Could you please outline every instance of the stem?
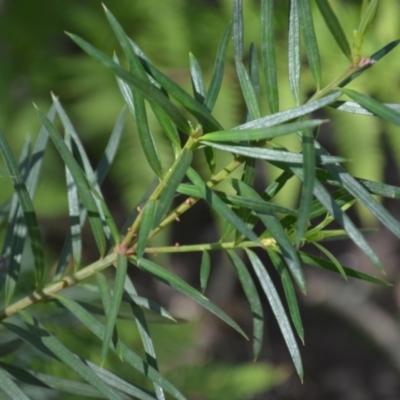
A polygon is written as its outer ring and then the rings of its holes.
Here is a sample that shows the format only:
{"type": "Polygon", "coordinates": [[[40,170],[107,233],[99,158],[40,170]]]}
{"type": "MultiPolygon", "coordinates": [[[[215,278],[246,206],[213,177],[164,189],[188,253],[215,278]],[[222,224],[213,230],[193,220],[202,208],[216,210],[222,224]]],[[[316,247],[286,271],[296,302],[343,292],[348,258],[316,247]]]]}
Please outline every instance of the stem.
{"type": "Polygon", "coordinates": [[[239,242],[211,243],[192,245],[181,245],[158,247],[152,247],[146,248],[144,252],[153,254],[162,253],[177,253],[192,252],[199,251],[197,252],[218,250],[239,249],[257,247],[275,247],[276,243],[274,239],[269,238],[261,241],[262,245],[259,243],[249,241],[239,242]]]}
{"type": "Polygon", "coordinates": [[[72,286],[100,271],[105,269],[117,261],[117,253],[113,253],[97,261],[69,276],[67,276],[56,282],[51,284],[39,291],[36,291],[0,311],[0,321],[36,303],[52,296],[64,288],[72,286]]]}

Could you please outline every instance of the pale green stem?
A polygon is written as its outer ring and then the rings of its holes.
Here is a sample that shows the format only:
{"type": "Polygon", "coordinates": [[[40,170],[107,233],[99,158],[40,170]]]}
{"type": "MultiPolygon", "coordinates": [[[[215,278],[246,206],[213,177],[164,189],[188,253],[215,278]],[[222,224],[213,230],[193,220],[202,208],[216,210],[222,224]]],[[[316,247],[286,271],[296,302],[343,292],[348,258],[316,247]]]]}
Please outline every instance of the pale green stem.
{"type": "Polygon", "coordinates": [[[117,261],[117,253],[113,253],[97,261],[71,275],[67,276],[56,282],[50,284],[39,291],[36,291],[0,311],[0,321],[23,310],[24,309],[40,301],[48,298],[52,296],[62,289],[72,286],[78,283],[100,271],[105,269],[117,261]]]}

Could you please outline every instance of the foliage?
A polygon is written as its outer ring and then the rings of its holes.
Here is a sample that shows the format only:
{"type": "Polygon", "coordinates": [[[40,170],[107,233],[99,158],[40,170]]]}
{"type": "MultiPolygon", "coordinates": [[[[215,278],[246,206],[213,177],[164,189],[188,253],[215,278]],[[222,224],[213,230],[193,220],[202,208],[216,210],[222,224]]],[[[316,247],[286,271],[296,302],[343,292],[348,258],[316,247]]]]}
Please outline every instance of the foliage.
{"type": "MultiPolygon", "coordinates": [[[[281,112],[275,46],[274,1],[261,0],[261,47],[251,44],[246,68],[242,0],[234,0],[233,21],[222,35],[211,80],[207,88],[199,63],[193,54],[189,55],[193,96],[161,71],[126,34],[114,15],[105,7],[106,16],[126,58],[121,64],[116,54],[112,59],[78,35],[67,33],[75,43],[114,75],[126,106],[118,118],[97,168],[93,169],[85,149],[60,101],[55,97],[47,115],[36,109],[43,126],[33,149],[28,142],[22,150],[19,162],[15,160],[4,134],[0,134],[0,149],[15,193],[2,205],[2,223],[8,222],[2,250],[1,282],[5,302],[1,317],[5,339],[1,347],[5,360],[0,365],[0,386],[12,399],[27,399],[32,387],[47,387],[84,397],[162,399],[168,394],[178,400],[186,397],[160,372],[155,348],[148,324],[147,309],[170,322],[176,321],[169,311],[138,293],[128,271],[138,269],[171,287],[211,312],[246,338],[247,334],[228,314],[205,296],[211,266],[209,253],[217,249],[226,252],[248,299],[253,319],[252,343],[254,360],[260,355],[264,331],[263,299],[267,300],[279,326],[300,379],[304,373],[296,334],[303,343],[304,334],[294,288],[307,292],[302,263],[332,271],[339,274],[385,285],[385,281],[344,266],[324,246],[324,240],[347,237],[357,245],[381,272],[384,268],[363,234],[345,213],[355,203],[361,203],[399,238],[400,225],[376,199],[374,195],[398,198],[400,188],[353,177],[342,165],[346,159],[328,153],[317,139],[328,120],[312,119],[312,112],[328,107],[340,112],[377,116],[400,127],[400,107],[396,104],[384,104],[345,86],[367,71],[399,44],[399,40],[391,42],[370,56],[363,55],[364,40],[378,7],[378,2],[364,0],[352,46],[327,0],[316,1],[329,30],[348,60],[347,67],[327,85],[323,85],[321,62],[309,0],[291,0],[288,35],[288,81],[296,106],[281,112]],[[135,118],[139,140],[148,164],[157,180],[120,230],[101,191],[101,184],[107,174],[122,140],[126,112],[135,118]],[[44,262],[44,244],[33,201],[40,174],[44,152],[51,141],[65,165],[70,229],[55,269],[49,270],[44,262]],[[223,229],[218,242],[176,246],[154,245],[155,238],[200,201],[205,202],[223,221],[223,229]],[[234,64],[246,109],[241,125],[227,129],[212,113],[221,89],[227,49],[232,34],[233,38],[234,64]],[[70,350],[55,334],[55,321],[68,315],[96,337],[99,348],[94,360],[70,350]],[[203,256],[200,270],[201,292],[158,263],[152,254],[201,252],[203,256]],[[29,369],[18,365],[19,352],[26,351],[22,341],[45,357],[59,361],[61,371],[73,370],[74,376],[63,379],[35,370],[33,361],[29,369]],[[303,38],[308,65],[315,83],[315,93],[307,102],[302,102],[300,85],[302,76],[300,34],[303,38]],[[121,319],[134,320],[145,355],[144,360],[127,345],[117,322],[121,319]],[[293,177],[301,181],[302,189],[297,210],[276,202],[277,195],[293,177]],[[276,167],[281,174],[260,193],[254,190],[256,161],[276,167]],[[98,260],[84,266],[82,254],[85,245],[81,231],[87,218],[98,252],[98,260]],[[106,366],[117,355],[135,375],[117,374],[106,366]],[[162,142],[169,144],[169,157],[164,156],[149,119],[156,119],[163,134],[162,142]],[[303,251],[304,244],[315,245],[327,258],[320,258],[303,251]],[[266,269],[260,258],[261,253],[267,253],[275,270],[266,269]],[[29,287],[21,287],[21,273],[32,271],[29,287]],[[208,165],[207,176],[196,168],[196,159],[208,165]],[[104,273],[114,267],[115,275],[111,288],[104,273]],[[260,98],[264,92],[270,113],[265,115],[260,98]],[[288,136],[294,145],[289,149],[278,140],[288,136]],[[57,115],[65,132],[62,137],[54,124],[57,115]],[[283,295],[279,295],[274,276],[281,277],[283,295]],[[174,201],[179,194],[185,199],[176,207],[174,201]],[[329,229],[334,221],[340,229],[329,229]],[[74,288],[73,296],[66,288],[74,288]],[[26,297],[18,298],[21,290],[26,297]]],[[[244,366],[236,372],[231,388],[219,386],[214,396],[220,396],[218,389],[229,394],[246,374],[258,373],[244,366]]],[[[130,166],[130,175],[140,174],[141,168],[125,160],[130,166]]],[[[278,373],[270,382],[280,382],[278,373]]],[[[223,379],[224,370],[214,373],[223,379]]]]}

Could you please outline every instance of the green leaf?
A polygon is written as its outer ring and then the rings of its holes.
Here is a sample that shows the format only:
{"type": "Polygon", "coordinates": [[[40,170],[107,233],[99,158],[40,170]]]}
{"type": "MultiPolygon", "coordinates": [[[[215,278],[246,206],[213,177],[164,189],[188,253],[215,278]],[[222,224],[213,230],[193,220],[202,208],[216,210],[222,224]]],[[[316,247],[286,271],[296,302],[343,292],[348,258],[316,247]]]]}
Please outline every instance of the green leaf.
{"type": "Polygon", "coordinates": [[[138,239],[136,250],[138,263],[140,263],[141,259],[143,256],[144,251],[147,244],[149,234],[154,225],[154,216],[156,201],[149,199],[143,209],[142,214],[138,239]]]}
{"type": "Polygon", "coordinates": [[[116,323],[117,318],[120,305],[121,304],[124,287],[125,280],[127,275],[127,266],[128,264],[126,256],[122,254],[118,254],[117,259],[117,263],[116,274],[114,284],[112,300],[110,306],[109,312],[107,316],[106,329],[102,344],[101,359],[101,364],[103,365],[106,359],[108,350],[110,345],[116,323]]]}
{"type": "MultiPolygon", "coordinates": [[[[18,195],[15,191],[11,198],[8,225],[6,230],[6,234],[2,248],[1,257],[3,264],[0,270],[0,287],[4,286],[5,304],[8,305],[11,301],[16,289],[20,274],[22,257],[27,233],[27,227],[24,219],[23,212],[19,204],[18,195]]],[[[26,141],[21,153],[19,160],[19,167],[22,179],[27,179],[28,172],[31,158],[30,153],[31,148],[30,141],[26,141]]],[[[28,182],[26,183],[29,194],[28,182]]]]}
{"type": "MultiPolygon", "coordinates": [[[[355,102],[345,101],[336,101],[329,106],[340,111],[356,114],[363,115],[373,116],[374,114],[371,112],[367,110],[355,102]]],[[[382,103],[386,106],[400,113],[400,104],[386,103],[382,103]]]]}
{"type": "MultiPolygon", "coordinates": [[[[225,313],[221,309],[211,302],[203,295],[177,276],[156,264],[144,258],[138,267],[142,270],[149,273],[157,279],[172,287],[186,296],[190,298],[198,303],[215,315],[225,322],[246,338],[248,337],[239,326],[225,313]]],[[[136,259],[133,257],[129,257],[130,260],[137,265],[136,259]]]]}
{"type": "MultiPolygon", "coordinates": [[[[130,365],[142,374],[157,383],[178,400],[185,400],[184,396],[167,380],[156,370],[145,362],[129,348],[123,343],[120,340],[118,343],[120,347],[126,363],[130,365]]],[[[85,326],[102,341],[103,341],[105,329],[103,325],[91,314],[84,309],[84,308],[74,301],[65,297],[57,296],[57,300],[61,303],[85,326]]],[[[111,348],[115,350],[114,345],[110,343],[111,348]]]]}
{"type": "Polygon", "coordinates": [[[197,60],[195,56],[191,53],[189,53],[190,71],[193,90],[195,100],[202,104],[203,104],[206,96],[205,84],[204,83],[203,76],[200,65],[197,60]]]}
{"type": "Polygon", "coordinates": [[[299,215],[297,226],[297,230],[295,242],[298,248],[307,228],[310,210],[311,210],[311,205],[313,198],[313,191],[315,180],[316,157],[314,143],[314,133],[309,129],[304,129],[301,134],[302,142],[302,150],[304,159],[303,170],[304,177],[300,200],[299,215]]]}
{"type": "Polygon", "coordinates": [[[279,256],[274,250],[268,248],[266,249],[271,260],[281,277],[282,284],[284,289],[285,295],[289,308],[291,319],[299,337],[304,345],[304,329],[302,323],[299,309],[293,285],[289,274],[287,269],[279,256]]]}
{"type": "Polygon", "coordinates": [[[210,257],[208,252],[207,251],[203,251],[203,253],[200,270],[200,282],[203,295],[205,291],[206,290],[209,277],[210,273],[210,257]]]}
{"type": "Polygon", "coordinates": [[[338,89],[341,91],[361,106],[369,111],[373,114],[379,116],[384,119],[400,127],[400,113],[392,108],[369,97],[365,95],[349,89],[338,89]]]}
{"type": "Polygon", "coordinates": [[[243,35],[244,37],[243,20],[243,5],[242,0],[234,0],[233,5],[233,39],[234,51],[235,63],[242,60],[243,56],[244,48],[244,40],[243,35]]]}
{"type": "Polygon", "coordinates": [[[207,92],[204,102],[204,106],[211,111],[214,107],[214,106],[219,94],[223,78],[224,68],[226,53],[231,34],[232,27],[230,23],[225,30],[219,45],[213,73],[210,85],[207,92]]]}
{"type": "Polygon", "coordinates": [[[277,321],[291,356],[297,372],[301,380],[303,380],[303,368],[300,354],[290,323],[275,287],[266,269],[254,252],[246,249],[246,252],[249,258],[253,268],[257,276],[277,321]]]}
{"type": "Polygon", "coordinates": [[[266,128],[246,129],[237,130],[237,129],[213,132],[203,135],[200,139],[200,141],[223,142],[235,142],[261,140],[269,140],[280,136],[285,135],[308,128],[312,128],[320,125],[327,121],[323,120],[307,120],[305,121],[300,121],[266,128]]]}
{"type": "Polygon", "coordinates": [[[171,205],[176,192],[176,190],[183,179],[187,171],[191,164],[193,157],[193,152],[185,147],[167,173],[164,177],[161,195],[158,200],[157,209],[154,216],[154,225],[152,226],[157,226],[160,222],[164,215],[168,210],[171,205]]]}
{"type": "MultiPolygon", "coordinates": [[[[68,204],[70,224],[70,236],[72,252],[74,258],[74,262],[75,268],[79,267],[81,263],[82,249],[81,223],[80,216],[80,204],[78,194],[78,190],[70,171],[69,171],[68,167],[65,167],[66,178],[66,182],[68,193],[68,204]]],[[[70,131],[66,129],[64,139],[65,143],[69,151],[73,154],[72,141],[70,131]]]]}
{"type": "Polygon", "coordinates": [[[352,55],[351,48],[346,36],[340,23],[338,19],[327,0],[316,0],[317,5],[328,27],[337,43],[344,54],[352,62],[352,55]]]}
{"type": "Polygon", "coordinates": [[[277,113],[279,110],[279,99],[276,62],[275,57],[274,34],[274,4],[273,0],[261,0],[261,24],[262,30],[261,34],[262,46],[262,59],[264,76],[266,87],[266,91],[269,108],[272,113],[277,113]]]}
{"type": "Polygon", "coordinates": [[[89,368],[85,362],[76,355],[70,351],[60,342],[46,330],[44,326],[35,318],[28,315],[29,314],[24,314],[24,319],[27,326],[28,330],[19,327],[13,324],[3,322],[3,325],[10,330],[37,349],[45,354],[58,359],[78,374],[82,379],[86,381],[109,399],[112,400],[120,400],[121,398],[117,393],[106,384],[89,368]]]}
{"type": "Polygon", "coordinates": [[[341,275],[346,281],[347,279],[347,277],[345,272],[343,268],[337,259],[325,248],[318,243],[316,242],[312,242],[312,244],[316,247],[333,263],[341,275]]]}
{"type": "MultiPolygon", "coordinates": [[[[157,360],[155,351],[153,343],[148,327],[144,313],[142,309],[135,303],[133,299],[137,296],[137,293],[135,287],[127,275],[124,286],[126,295],[130,297],[132,301],[130,303],[135,319],[139,332],[146,354],[146,358],[149,365],[158,370],[157,360]]],[[[156,394],[158,400],[165,400],[165,395],[162,388],[156,383],[154,383],[156,394]]]]}
{"type": "MultiPolygon", "coordinates": [[[[338,224],[344,228],[353,241],[365,254],[379,270],[383,271],[383,267],[378,257],[363,236],[350,219],[341,209],[333,199],[329,193],[319,181],[315,181],[314,190],[314,195],[321,203],[330,214],[334,217],[338,224]]],[[[302,169],[294,167],[289,167],[301,180],[304,179],[302,169]]]]}
{"type": "MultiPolygon", "coordinates": [[[[161,161],[153,136],[150,131],[148,123],[144,100],[142,94],[135,90],[132,92],[134,109],[138,135],[146,158],[150,166],[157,176],[162,177],[162,170],[161,161]]],[[[127,36],[121,26],[109,10],[103,5],[106,16],[129,62],[130,72],[144,81],[147,81],[147,75],[138,57],[134,51],[127,36]]]]}
{"type": "Polygon", "coordinates": [[[153,85],[145,80],[141,79],[125,70],[91,45],[76,35],[68,33],[69,37],[88,54],[113,72],[115,75],[134,87],[150,102],[154,102],[160,106],[164,111],[176,124],[185,134],[190,134],[191,130],[189,123],[172,102],[158,89],[153,85]]]}
{"type": "MultiPolygon", "coordinates": [[[[283,214],[297,216],[297,211],[292,209],[287,208],[274,203],[265,201],[261,197],[255,198],[251,198],[243,196],[231,195],[227,195],[222,192],[214,192],[224,203],[232,205],[264,214],[282,213],[283,214]]],[[[191,197],[201,198],[206,199],[201,192],[194,185],[186,184],[181,184],[178,188],[178,193],[187,195],[191,197]]]]}
{"type": "MultiPolygon", "coordinates": [[[[150,75],[169,95],[173,97],[190,113],[198,119],[206,132],[216,130],[222,129],[221,125],[218,122],[211,114],[206,107],[200,104],[189,95],[188,93],[172,80],[158,69],[147,59],[138,54],[141,62],[145,69],[150,75]]],[[[179,124],[176,125],[186,133],[191,133],[182,129],[179,124]]],[[[138,51],[137,45],[133,45],[136,52],[138,51]]]]}
{"type": "MultiPolygon", "coordinates": [[[[258,216],[270,233],[270,234],[277,242],[287,264],[301,290],[305,293],[306,291],[306,284],[302,269],[294,248],[280,222],[279,219],[272,215],[264,215],[257,212],[258,216]]],[[[234,187],[244,196],[253,199],[262,200],[262,197],[252,188],[240,181],[235,181],[234,187]]]]}
{"type": "Polygon", "coordinates": [[[299,117],[307,115],[315,111],[332,103],[339,98],[342,94],[338,91],[336,91],[318,100],[274,114],[266,116],[256,120],[248,122],[237,127],[238,130],[249,129],[262,128],[266,128],[286,122],[299,117]]]}
{"type": "MultiPolygon", "coordinates": [[[[338,165],[333,165],[331,166],[326,166],[327,170],[337,182],[349,192],[352,196],[358,200],[385,226],[399,238],[400,238],[400,223],[372,196],[370,194],[366,188],[353,177],[342,167],[338,165]]],[[[324,154],[329,154],[319,145],[317,146],[324,154]]]]}
{"type": "Polygon", "coordinates": [[[290,3],[289,28],[288,39],[288,56],[289,78],[290,88],[296,105],[299,106],[300,104],[300,72],[301,68],[300,51],[300,38],[299,25],[298,4],[298,0],[291,0],[290,3]]]}
{"type": "Polygon", "coordinates": [[[44,259],[42,238],[36,215],[31,198],[24,181],[21,175],[16,162],[3,132],[0,129],[0,151],[11,179],[13,186],[18,198],[19,203],[24,215],[26,225],[28,230],[28,234],[31,241],[31,246],[34,258],[36,281],[36,286],[41,286],[43,277],[44,267],[44,259]]]}
{"type": "MultiPolygon", "coordinates": [[[[304,263],[309,265],[318,267],[332,272],[339,273],[336,265],[331,261],[320,258],[316,256],[299,251],[298,253],[300,260],[304,263]]],[[[364,273],[350,268],[342,265],[343,270],[347,276],[355,278],[376,284],[390,286],[391,284],[383,280],[364,273]]]]}
{"type": "Polygon", "coordinates": [[[64,162],[69,169],[79,191],[82,202],[88,213],[89,219],[95,239],[101,255],[105,255],[106,244],[102,221],[96,204],[93,198],[84,175],[81,169],[54,126],[48,118],[37,108],[37,112],[48,132],[48,133],[64,162]]]}
{"type": "MultiPolygon", "coordinates": [[[[278,161],[290,164],[303,164],[304,159],[302,154],[256,147],[257,146],[248,146],[232,144],[221,144],[212,142],[204,141],[203,144],[225,151],[235,154],[251,158],[260,159],[271,161],[278,161]]],[[[333,164],[347,161],[344,158],[335,156],[317,156],[316,158],[317,162],[322,164],[333,163],[333,164]]]]}
{"type": "Polygon", "coordinates": [[[111,372],[94,364],[89,361],[86,361],[87,365],[106,383],[110,386],[122,392],[134,397],[135,399],[146,400],[152,400],[156,399],[152,393],[140,387],[127,382],[127,381],[120,378],[111,372]]]}
{"type": "Polygon", "coordinates": [[[29,396],[28,398],[22,391],[4,371],[4,370],[0,368],[0,387],[3,391],[9,395],[11,399],[16,400],[29,400],[29,396]]]}
{"type": "Polygon", "coordinates": [[[246,237],[250,240],[255,242],[259,242],[257,235],[247,227],[245,223],[218,197],[214,191],[207,186],[207,185],[197,173],[194,169],[190,168],[187,173],[188,177],[200,192],[200,197],[206,200],[214,210],[224,218],[246,237]]]}
{"type": "Polygon", "coordinates": [[[320,59],[317,41],[315,33],[314,26],[309,0],[298,0],[298,10],[300,26],[306,50],[309,66],[317,86],[318,91],[321,86],[321,72],[320,59]]]}
{"type": "Polygon", "coordinates": [[[83,398],[91,397],[100,398],[105,398],[96,389],[89,385],[78,381],[60,378],[26,369],[24,369],[11,365],[0,362],[0,367],[9,373],[13,378],[19,382],[38,387],[47,389],[51,389],[80,396],[83,398]]]}
{"type": "Polygon", "coordinates": [[[250,80],[252,84],[257,101],[259,102],[260,92],[260,77],[257,52],[256,46],[252,43],[251,42],[249,53],[249,72],[250,80]]]}
{"type": "Polygon", "coordinates": [[[227,254],[235,269],[247,299],[248,299],[252,313],[253,323],[253,359],[256,361],[260,353],[263,341],[264,329],[264,315],[262,305],[254,282],[247,268],[237,254],[233,250],[228,250],[227,254]]]}

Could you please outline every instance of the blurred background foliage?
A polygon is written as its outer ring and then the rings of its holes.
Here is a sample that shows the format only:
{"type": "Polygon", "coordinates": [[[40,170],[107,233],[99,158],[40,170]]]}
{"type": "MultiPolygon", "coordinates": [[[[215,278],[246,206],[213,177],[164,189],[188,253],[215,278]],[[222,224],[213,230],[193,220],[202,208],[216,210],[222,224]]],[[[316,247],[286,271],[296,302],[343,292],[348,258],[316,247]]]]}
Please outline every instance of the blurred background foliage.
{"type": "MultiPolygon", "coordinates": [[[[106,20],[99,0],[42,0],[38,2],[23,0],[0,0],[0,125],[17,155],[28,137],[35,138],[41,126],[31,102],[46,110],[51,105],[50,90],[57,94],[72,120],[95,166],[98,161],[123,103],[114,79],[108,71],[80,51],[62,31],[68,31],[78,34],[109,55],[115,50],[122,55],[106,20]]],[[[219,41],[226,26],[231,20],[232,0],[104,0],[106,5],[118,19],[126,31],[155,63],[176,81],[191,90],[188,55],[190,51],[197,57],[206,77],[210,78],[219,41]]],[[[175,327],[154,325],[153,333],[161,363],[174,381],[192,399],[239,399],[252,398],[288,378],[291,369],[283,364],[274,368],[265,363],[234,365],[235,357],[225,357],[225,363],[219,363],[204,339],[216,328],[208,321],[205,329],[198,317],[193,322],[175,327]],[[221,397],[221,390],[230,386],[229,397],[221,397]]],[[[398,128],[381,120],[331,111],[328,115],[332,122],[324,140],[340,154],[351,160],[346,167],[354,174],[360,177],[381,181],[387,167],[388,153],[396,164],[400,164],[400,137],[398,128]]],[[[137,137],[133,121],[129,116],[119,154],[105,185],[104,195],[109,201],[117,221],[121,223],[147,189],[154,176],[144,159],[137,137]]],[[[49,151],[45,157],[43,176],[38,188],[35,204],[47,242],[55,260],[68,227],[66,190],[63,167],[55,152],[49,151]]],[[[399,102],[400,80],[398,51],[394,51],[350,86],[385,102],[399,102]]],[[[365,55],[369,55],[400,36],[400,1],[381,1],[376,19],[365,43],[365,55]]],[[[287,70],[287,51],[288,1],[277,1],[275,22],[281,110],[294,106],[289,90],[287,70]]],[[[328,83],[347,67],[348,62],[336,45],[313,1],[315,25],[321,56],[324,85],[328,83]]],[[[215,109],[216,118],[226,127],[234,126],[243,119],[243,99],[239,96],[238,82],[232,63],[228,62],[221,94],[215,109]]],[[[260,32],[259,1],[246,0],[244,6],[245,28],[245,45],[248,50],[251,42],[259,43],[260,32]]],[[[352,30],[357,26],[361,1],[336,0],[331,3],[350,39],[352,30]]],[[[302,100],[313,94],[314,88],[310,72],[304,67],[302,74],[302,100]]],[[[294,183],[288,191],[283,191],[278,200],[293,206],[297,199],[298,184],[294,183]]],[[[157,138],[165,167],[172,161],[172,154],[160,134],[157,138]]],[[[5,178],[1,183],[0,200],[5,201],[13,191],[5,178]]],[[[131,332],[130,326],[122,332],[130,337],[129,342],[139,344],[137,333],[131,332]]],[[[85,342],[90,340],[73,325],[74,333],[85,342]]],[[[368,214],[359,209],[362,220],[371,223],[368,214]]],[[[198,316],[199,310],[189,310],[185,315],[198,316]]],[[[265,180],[274,174],[272,170],[263,172],[265,180]]],[[[247,346],[235,338],[234,346],[247,346]]],[[[49,363],[45,368],[54,371],[55,366],[49,363]]],[[[157,131],[156,121],[151,120],[153,130],[157,131]]],[[[267,104],[263,102],[263,112],[268,113],[267,104]]],[[[114,367],[123,370],[117,359],[114,367]]],[[[88,245],[86,258],[90,259],[91,253],[88,245]]],[[[233,61],[231,48],[227,59],[233,61]]],[[[93,355],[99,350],[92,348],[93,355]]]]}

